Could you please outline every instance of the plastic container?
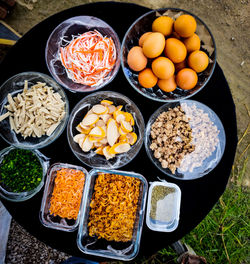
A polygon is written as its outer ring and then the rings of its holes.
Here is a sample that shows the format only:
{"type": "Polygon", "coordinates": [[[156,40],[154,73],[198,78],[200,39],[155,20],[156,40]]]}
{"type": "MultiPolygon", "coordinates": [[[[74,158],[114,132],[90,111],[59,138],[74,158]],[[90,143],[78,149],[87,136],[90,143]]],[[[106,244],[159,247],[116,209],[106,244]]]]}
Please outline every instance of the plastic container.
{"type": "Polygon", "coordinates": [[[120,41],[118,36],[111,26],[102,20],[98,18],[91,16],[77,16],[68,19],[64,21],[55,28],[49,37],[46,45],[45,56],[46,62],[48,69],[55,80],[61,85],[72,92],[91,92],[100,89],[105,86],[113,80],[118,72],[120,65],[120,41]],[[116,50],[116,61],[111,71],[104,79],[101,83],[94,86],[90,86],[74,82],[69,78],[68,78],[66,70],[61,62],[60,57],[60,48],[68,45],[68,43],[72,40],[72,36],[77,36],[86,32],[96,30],[98,31],[104,36],[112,38],[114,42],[116,50]]]}
{"type": "Polygon", "coordinates": [[[175,230],[178,226],[179,222],[180,206],[181,200],[181,191],[179,187],[175,184],[164,181],[160,182],[153,182],[150,186],[148,195],[147,206],[146,219],[146,223],[149,228],[154,231],[165,232],[171,232],[175,230]]]}
{"type": "MultiPolygon", "coordinates": [[[[163,173],[171,177],[182,180],[190,180],[199,178],[205,176],[217,166],[221,159],[225,150],[226,140],[224,127],[216,113],[207,106],[199,102],[192,100],[182,100],[181,102],[169,103],[165,104],[157,109],[151,116],[146,126],[145,137],[144,142],[147,154],[153,164],[163,173]],[[187,124],[191,129],[190,137],[184,149],[192,145],[194,148],[191,153],[185,153],[184,158],[179,158],[182,162],[177,166],[175,172],[171,171],[169,167],[163,167],[155,152],[157,149],[152,148],[152,143],[156,141],[152,139],[151,128],[157,119],[163,112],[166,112],[177,107],[180,107],[184,112],[187,119],[186,121],[181,123],[180,128],[183,128],[183,124],[187,124]]],[[[172,127],[172,121],[177,119],[176,117],[169,121],[164,121],[163,127],[165,135],[168,131],[174,131],[167,137],[170,139],[174,139],[176,143],[167,143],[164,148],[167,154],[174,156],[179,153],[180,154],[183,149],[173,152],[175,145],[184,142],[185,137],[180,134],[184,132],[180,130],[174,133],[176,124],[172,127]],[[170,128],[166,128],[166,124],[170,124],[170,128]]],[[[163,139],[164,135],[162,133],[161,138],[163,139]]],[[[158,135],[158,140],[160,140],[160,136],[158,135]]]]}
{"type": "Polygon", "coordinates": [[[69,145],[71,149],[74,154],[79,160],[85,164],[90,167],[108,169],[115,169],[124,166],[130,162],[139,152],[142,146],[145,128],[144,120],[142,115],[140,111],[134,102],[127,97],[119,93],[114,92],[110,91],[100,91],[89,95],[85,97],[75,106],[70,115],[69,120],[67,127],[67,136],[69,145]],[[94,148],[87,152],[84,152],[80,147],[78,143],[73,140],[74,136],[79,133],[76,128],[77,126],[82,120],[87,113],[94,105],[99,104],[103,100],[108,100],[112,101],[115,106],[123,105],[122,111],[128,112],[132,114],[135,122],[133,129],[137,136],[137,141],[133,144],[128,152],[123,153],[114,155],[116,156],[108,160],[103,156],[95,153],[94,148]]]}
{"type": "MultiPolygon", "coordinates": [[[[41,189],[43,187],[46,173],[49,166],[49,159],[40,152],[41,151],[35,150],[28,150],[35,154],[39,161],[43,170],[42,178],[41,181],[38,186],[36,186],[33,190],[22,192],[12,192],[6,188],[9,186],[4,186],[1,182],[0,185],[0,197],[1,197],[7,200],[15,202],[20,202],[25,201],[31,198],[38,193],[41,189]]],[[[16,149],[15,147],[11,146],[4,149],[0,152],[0,166],[5,156],[9,154],[12,150],[16,149]]]]}
{"type": "MultiPolygon", "coordinates": [[[[139,93],[147,98],[155,101],[164,102],[174,102],[189,98],[197,93],[203,89],[211,77],[213,73],[216,63],[216,48],[215,41],[211,32],[207,26],[200,18],[193,14],[185,10],[180,9],[176,8],[162,8],[147,12],[136,20],[130,27],[127,31],[124,37],[122,42],[121,53],[121,63],[124,74],[127,80],[132,87],[139,93]],[[162,15],[171,16],[174,20],[181,14],[188,14],[194,17],[197,23],[197,27],[196,32],[201,40],[201,50],[207,53],[209,57],[209,64],[207,68],[202,72],[198,74],[198,81],[195,87],[190,90],[184,90],[178,87],[172,92],[164,92],[156,85],[152,88],[145,88],[140,85],[138,81],[138,73],[130,69],[127,63],[127,56],[130,49],[135,46],[139,45],[138,43],[139,39],[144,33],[152,31],[152,24],[154,20],[158,17],[162,15]]],[[[147,67],[151,67],[152,58],[151,60],[150,58],[147,67]]]]}
{"type": "Polygon", "coordinates": [[[81,216],[78,232],[77,240],[77,244],[79,248],[83,253],[107,258],[123,260],[132,260],[138,254],[143,224],[145,206],[146,202],[147,191],[148,185],[146,179],[142,175],[132,172],[121,171],[115,170],[110,170],[94,169],[90,171],[88,180],[86,184],[86,191],[84,194],[84,198],[81,209],[81,216]],[[109,241],[103,238],[99,239],[96,236],[92,238],[89,234],[88,226],[90,210],[90,204],[93,195],[95,183],[99,173],[103,173],[116,174],[121,175],[125,177],[132,177],[136,178],[140,180],[139,195],[138,203],[135,221],[133,230],[132,239],[127,242],[121,242],[109,241]]]}
{"type": "Polygon", "coordinates": [[[35,149],[42,148],[47,146],[53,142],[61,135],[65,128],[67,123],[69,112],[69,105],[67,97],[64,91],[61,86],[57,83],[49,76],[45,74],[37,72],[24,72],[13,76],[6,81],[0,88],[0,115],[7,113],[7,109],[3,107],[8,104],[7,94],[8,96],[9,92],[14,98],[18,94],[23,92],[25,80],[29,81],[28,82],[28,87],[34,86],[38,82],[46,83],[46,85],[53,88],[54,92],[58,92],[62,100],[65,104],[64,108],[65,114],[64,118],[60,122],[60,123],[54,131],[50,136],[44,135],[40,137],[32,137],[32,136],[24,138],[21,134],[17,134],[12,130],[10,125],[9,118],[7,118],[0,122],[0,135],[7,143],[12,145],[18,148],[29,149],[35,149]]]}
{"type": "Polygon", "coordinates": [[[49,228],[55,229],[63,231],[71,232],[77,229],[79,222],[79,212],[76,220],[72,219],[63,218],[59,216],[53,216],[50,212],[50,202],[53,191],[55,184],[55,180],[57,173],[57,171],[61,169],[61,168],[65,168],[77,170],[82,171],[85,175],[85,180],[82,192],[84,192],[85,187],[87,178],[88,178],[88,174],[87,170],[80,166],[73,165],[64,163],[55,163],[48,170],[46,182],[44,190],[43,197],[41,205],[40,214],[39,213],[41,223],[45,226],[49,228]]]}

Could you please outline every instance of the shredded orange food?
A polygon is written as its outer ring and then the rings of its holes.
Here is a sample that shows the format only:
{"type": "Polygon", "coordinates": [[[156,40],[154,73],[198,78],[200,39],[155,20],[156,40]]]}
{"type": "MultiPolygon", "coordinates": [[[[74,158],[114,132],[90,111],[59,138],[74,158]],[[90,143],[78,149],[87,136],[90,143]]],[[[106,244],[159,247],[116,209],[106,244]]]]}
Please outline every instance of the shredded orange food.
{"type": "Polygon", "coordinates": [[[50,213],[55,216],[59,216],[63,218],[72,219],[76,220],[79,212],[81,201],[82,193],[84,185],[85,179],[85,175],[82,171],[73,169],[66,168],[62,168],[57,171],[54,188],[50,202],[50,213]]]}
{"type": "Polygon", "coordinates": [[[105,78],[111,71],[115,63],[116,59],[116,50],[115,45],[112,39],[113,38],[103,37],[101,33],[96,30],[86,32],[79,36],[73,37],[73,39],[67,46],[60,49],[60,58],[63,65],[66,68],[67,76],[74,82],[90,86],[98,85],[103,82],[105,78]]]}
{"type": "Polygon", "coordinates": [[[94,191],[90,205],[89,222],[88,224],[90,236],[96,236],[99,238],[103,238],[109,241],[126,242],[132,239],[137,210],[140,191],[140,180],[136,178],[113,174],[99,174],[94,187],[94,191]]]}

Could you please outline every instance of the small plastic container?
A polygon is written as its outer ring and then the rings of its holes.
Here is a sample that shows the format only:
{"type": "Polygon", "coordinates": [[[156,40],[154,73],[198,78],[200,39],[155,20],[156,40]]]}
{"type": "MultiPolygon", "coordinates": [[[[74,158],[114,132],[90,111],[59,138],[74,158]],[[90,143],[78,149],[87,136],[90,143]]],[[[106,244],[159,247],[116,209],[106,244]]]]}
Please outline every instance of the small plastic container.
{"type": "Polygon", "coordinates": [[[76,220],[72,219],[63,218],[59,216],[53,216],[50,212],[50,202],[55,184],[55,180],[57,173],[57,171],[63,168],[67,168],[82,171],[85,175],[85,180],[82,192],[84,192],[85,187],[86,183],[86,179],[88,178],[88,174],[87,170],[82,167],[74,165],[63,163],[54,163],[49,169],[47,174],[47,178],[45,186],[44,191],[39,217],[42,224],[46,227],[63,231],[72,232],[77,229],[79,222],[79,212],[76,220]]]}
{"type": "Polygon", "coordinates": [[[181,200],[181,191],[179,187],[175,184],[164,181],[162,182],[154,182],[150,185],[147,204],[146,221],[147,226],[153,231],[166,232],[171,232],[175,230],[178,226],[179,222],[180,206],[181,200]]]}
{"type": "MultiPolygon", "coordinates": [[[[35,150],[27,150],[35,154],[37,158],[38,158],[42,168],[43,172],[41,181],[38,186],[37,186],[33,189],[29,191],[21,192],[12,192],[8,190],[8,186],[4,186],[1,182],[0,185],[0,197],[13,202],[20,202],[25,201],[31,198],[39,192],[43,186],[46,173],[49,166],[49,159],[40,152],[41,151],[35,150]]],[[[15,147],[11,146],[1,150],[0,155],[0,166],[5,156],[9,154],[11,151],[16,149],[15,147]]],[[[0,174],[0,178],[1,180],[1,176],[0,174]]]]}
{"type": "Polygon", "coordinates": [[[142,231],[146,200],[148,185],[147,180],[140,174],[132,172],[121,171],[115,170],[110,170],[94,169],[89,172],[89,177],[86,183],[86,190],[84,194],[83,202],[81,207],[81,211],[80,220],[77,239],[77,244],[79,248],[83,253],[107,258],[129,261],[135,258],[139,251],[141,235],[142,231]],[[103,238],[98,239],[97,236],[90,236],[88,227],[90,210],[90,204],[94,191],[95,183],[99,173],[104,173],[121,175],[125,177],[133,177],[139,179],[141,183],[139,189],[139,196],[135,221],[133,230],[132,239],[127,242],[121,242],[109,241],[103,238]]]}

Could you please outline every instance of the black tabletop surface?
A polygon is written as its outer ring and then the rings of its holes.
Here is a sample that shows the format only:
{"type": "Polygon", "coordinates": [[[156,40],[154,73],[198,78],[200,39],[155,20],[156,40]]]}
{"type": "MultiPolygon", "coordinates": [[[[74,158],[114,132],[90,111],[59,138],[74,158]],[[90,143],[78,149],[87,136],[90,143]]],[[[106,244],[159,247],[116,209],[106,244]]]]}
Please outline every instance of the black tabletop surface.
{"type": "MultiPolygon", "coordinates": [[[[228,84],[218,63],[212,77],[204,89],[191,98],[205,104],[217,113],[223,124],[226,135],[226,146],[224,154],[218,166],[207,175],[199,179],[187,181],[177,180],[164,175],[153,165],[147,156],[143,146],[136,158],[127,165],[121,168],[122,170],[138,172],[145,176],[148,182],[156,180],[158,176],[163,179],[175,183],[181,188],[182,194],[179,226],[174,232],[170,233],[153,232],[148,229],[144,219],[144,224],[139,255],[147,256],[183,237],[202,221],[218,200],[226,188],[234,158],[237,142],[237,133],[235,108],[228,84]]],[[[74,16],[83,15],[93,15],[110,24],[117,33],[121,41],[130,25],[140,16],[150,10],[147,8],[133,4],[109,2],[102,2],[75,7],[54,15],[38,24],[22,37],[11,49],[0,66],[0,84],[15,74],[26,71],[35,71],[49,74],[45,61],[45,48],[47,39],[54,28],[64,20],[74,16]]],[[[69,233],[46,228],[39,222],[39,213],[43,191],[43,188],[39,193],[28,201],[17,203],[1,200],[4,204],[14,219],[29,232],[40,240],[52,247],[75,256],[83,256],[76,244],[77,232],[69,233]]],[[[139,94],[129,85],[120,67],[118,75],[108,86],[101,89],[117,91],[128,96],[137,104],[143,115],[146,123],[153,112],[163,104],[152,101],[139,94]]],[[[50,163],[59,162],[65,162],[78,165],[82,165],[78,159],[73,155],[68,144],[65,130],[63,134],[52,144],[39,150],[50,159],[50,163]]],[[[70,105],[71,111],[76,103],[83,98],[85,94],[73,93],[66,91],[70,105]]],[[[4,148],[9,145],[0,138],[0,148],[4,148]]],[[[87,170],[92,169],[85,166],[87,170]]],[[[95,257],[87,256],[93,259],[95,257]]]]}

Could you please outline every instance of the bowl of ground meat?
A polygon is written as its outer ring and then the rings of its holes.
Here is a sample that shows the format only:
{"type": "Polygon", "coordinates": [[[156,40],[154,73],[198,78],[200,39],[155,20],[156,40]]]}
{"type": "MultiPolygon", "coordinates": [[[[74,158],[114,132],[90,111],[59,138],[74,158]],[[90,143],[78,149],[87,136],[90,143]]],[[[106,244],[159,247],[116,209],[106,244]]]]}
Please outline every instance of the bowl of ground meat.
{"type": "Polygon", "coordinates": [[[169,176],[178,179],[187,180],[199,178],[207,174],[217,166],[223,155],[225,147],[225,132],[222,123],[216,113],[207,106],[199,102],[192,100],[185,100],[175,103],[165,104],[154,112],[147,123],[144,142],[147,154],[151,161],[160,171],[169,176]]]}

